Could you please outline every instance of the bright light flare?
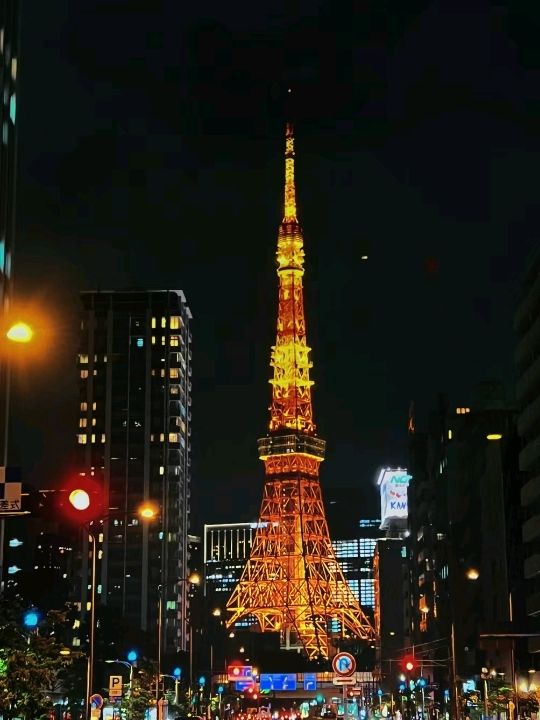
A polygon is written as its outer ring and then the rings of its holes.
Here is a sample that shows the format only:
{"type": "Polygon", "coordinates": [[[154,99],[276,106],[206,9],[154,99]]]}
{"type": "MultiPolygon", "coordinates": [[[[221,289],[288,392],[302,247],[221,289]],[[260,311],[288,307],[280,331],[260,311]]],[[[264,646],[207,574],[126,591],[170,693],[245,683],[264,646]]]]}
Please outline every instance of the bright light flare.
{"type": "Polygon", "coordinates": [[[83,511],[88,509],[90,505],[90,498],[89,493],[82,489],[74,489],[69,495],[69,501],[72,506],[77,510],[83,511]]]}
{"type": "Polygon", "coordinates": [[[489,441],[497,441],[501,440],[503,436],[502,435],[501,433],[490,433],[486,435],[486,439],[489,441]]]}
{"type": "Polygon", "coordinates": [[[6,336],[10,341],[23,344],[31,342],[34,335],[34,331],[26,322],[18,321],[11,326],[6,332],[6,336]]]}
{"type": "Polygon", "coordinates": [[[149,520],[157,518],[159,514],[159,509],[155,503],[146,502],[138,508],[138,514],[142,519],[149,520]]]}
{"type": "Polygon", "coordinates": [[[466,577],[470,580],[474,581],[478,579],[480,575],[479,570],[474,567],[470,567],[466,572],[466,577]]]}

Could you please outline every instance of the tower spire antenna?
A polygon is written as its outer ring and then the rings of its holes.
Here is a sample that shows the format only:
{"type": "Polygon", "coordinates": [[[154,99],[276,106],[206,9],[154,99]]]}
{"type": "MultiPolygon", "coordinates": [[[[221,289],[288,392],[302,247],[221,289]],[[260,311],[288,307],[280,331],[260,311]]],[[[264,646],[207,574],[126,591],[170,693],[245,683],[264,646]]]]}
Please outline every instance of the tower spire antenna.
{"type": "Polygon", "coordinates": [[[285,181],[284,204],[284,214],[283,223],[293,222],[297,222],[296,196],[295,179],[295,162],[294,139],[294,127],[292,122],[287,122],[286,127],[285,160],[285,181]]]}

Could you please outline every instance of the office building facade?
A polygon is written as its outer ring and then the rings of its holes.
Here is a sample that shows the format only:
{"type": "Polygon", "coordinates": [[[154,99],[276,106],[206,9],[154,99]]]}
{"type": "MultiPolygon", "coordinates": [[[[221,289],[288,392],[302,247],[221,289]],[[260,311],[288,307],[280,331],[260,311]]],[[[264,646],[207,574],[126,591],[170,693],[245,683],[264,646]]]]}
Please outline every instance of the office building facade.
{"type": "MultiPolygon", "coordinates": [[[[454,643],[456,670],[460,677],[475,678],[483,666],[493,669],[499,677],[512,678],[512,667],[530,663],[525,647],[507,640],[513,632],[525,632],[520,531],[518,444],[513,407],[507,406],[502,386],[496,382],[484,382],[475,389],[470,406],[451,407],[442,396],[422,429],[418,426],[410,439],[409,465],[412,478],[409,490],[409,566],[410,580],[406,608],[411,645],[431,644],[430,659],[435,661],[447,656],[448,647],[454,643]]],[[[436,671],[442,673],[436,679],[442,685],[450,679],[447,671],[436,671]]]]}
{"type": "MultiPolygon", "coordinates": [[[[83,292],[80,349],[78,359],[80,403],[77,437],[79,473],[96,478],[103,486],[107,516],[95,529],[98,545],[98,604],[111,608],[131,626],[147,634],[147,643],[162,654],[185,650],[188,642],[189,560],[191,373],[191,314],[181,290],[165,291],[83,292]],[[144,501],[153,501],[159,509],[157,519],[146,522],[139,517],[138,509],[144,501]]],[[[86,607],[88,582],[87,552],[83,549],[81,579],[82,608],[86,607]]]]}
{"type": "Polygon", "coordinates": [[[0,151],[0,300],[2,311],[8,308],[11,286],[11,265],[15,234],[16,210],[16,166],[17,132],[16,114],[17,104],[18,33],[18,19],[19,15],[18,0],[0,0],[0,89],[0,130],[1,134],[0,151]]]}

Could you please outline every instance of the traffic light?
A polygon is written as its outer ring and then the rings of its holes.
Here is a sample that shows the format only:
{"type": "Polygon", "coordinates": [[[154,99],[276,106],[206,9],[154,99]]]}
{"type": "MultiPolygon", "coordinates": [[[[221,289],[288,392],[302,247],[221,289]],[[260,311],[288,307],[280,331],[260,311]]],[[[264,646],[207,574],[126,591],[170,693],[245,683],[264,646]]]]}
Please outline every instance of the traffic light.
{"type": "Polygon", "coordinates": [[[417,686],[421,688],[425,688],[427,684],[427,680],[423,677],[419,677],[416,683],[417,686]]]}
{"type": "Polygon", "coordinates": [[[40,617],[40,613],[36,609],[32,608],[24,613],[23,618],[23,623],[25,627],[29,629],[33,629],[37,627],[39,623],[40,617]]]}
{"type": "Polygon", "coordinates": [[[409,673],[413,672],[416,669],[417,665],[414,655],[407,655],[402,658],[401,662],[401,666],[403,670],[409,673]]]}
{"type": "Polygon", "coordinates": [[[104,508],[103,491],[101,486],[94,478],[83,476],[76,476],[69,480],[58,494],[58,501],[59,509],[63,516],[73,523],[83,525],[104,516],[104,508]]]}

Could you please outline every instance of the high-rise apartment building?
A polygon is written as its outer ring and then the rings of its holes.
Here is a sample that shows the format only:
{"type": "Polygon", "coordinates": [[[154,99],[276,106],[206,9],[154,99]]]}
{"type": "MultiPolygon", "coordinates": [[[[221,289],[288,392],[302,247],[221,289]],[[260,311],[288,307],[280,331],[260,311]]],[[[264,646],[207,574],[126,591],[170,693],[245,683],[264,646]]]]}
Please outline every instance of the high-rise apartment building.
{"type": "MultiPolygon", "coordinates": [[[[527,614],[532,617],[540,617],[540,255],[537,251],[531,259],[526,275],[520,304],[516,312],[514,325],[518,340],[515,356],[518,374],[517,393],[519,406],[518,429],[522,445],[519,460],[520,469],[524,475],[524,482],[521,492],[521,503],[523,510],[524,575],[527,582],[526,593],[527,614]]],[[[540,638],[531,638],[529,645],[531,651],[540,652],[540,638]]]]}
{"type": "MultiPolygon", "coordinates": [[[[186,649],[187,644],[189,551],[188,540],[190,496],[191,314],[182,291],[134,291],[83,291],[80,350],[78,360],[80,399],[77,439],[80,472],[102,481],[108,514],[96,531],[98,542],[98,603],[110,607],[131,626],[147,632],[147,643],[162,654],[186,649]],[[159,518],[144,523],[136,512],[142,501],[153,500],[159,507],[159,518]]],[[[88,566],[82,562],[82,608],[86,607],[88,566]]],[[[83,561],[89,556],[83,550],[83,561]]]]}
{"type": "MultiPolygon", "coordinates": [[[[496,382],[485,382],[476,387],[470,406],[451,407],[442,396],[425,424],[419,423],[411,434],[409,464],[412,479],[409,491],[409,561],[410,583],[405,612],[408,620],[411,644],[428,647],[430,660],[447,657],[449,644],[454,643],[456,671],[460,677],[471,678],[478,674],[478,668],[487,667],[512,679],[513,656],[516,666],[530,667],[526,649],[510,640],[512,633],[526,633],[523,609],[523,590],[519,570],[521,563],[518,452],[514,409],[507,405],[502,386],[496,382]]],[[[436,679],[442,686],[450,681],[448,672],[434,668],[436,679]]]]}
{"type": "Polygon", "coordinates": [[[1,133],[0,152],[0,303],[3,312],[6,308],[9,301],[11,278],[11,264],[15,231],[16,163],[17,129],[16,118],[17,96],[16,86],[17,80],[18,48],[18,0],[0,0],[0,129],[1,133]]]}
{"type": "MultiPolygon", "coordinates": [[[[16,213],[17,125],[16,121],[19,7],[18,0],[0,0],[0,191],[0,317],[5,316],[9,309],[12,290],[12,261],[15,238],[16,213]]],[[[0,466],[6,466],[8,461],[9,374],[5,352],[0,354],[0,466]]],[[[0,519],[0,593],[3,589],[6,575],[4,564],[5,534],[4,519],[0,519]]]]}

